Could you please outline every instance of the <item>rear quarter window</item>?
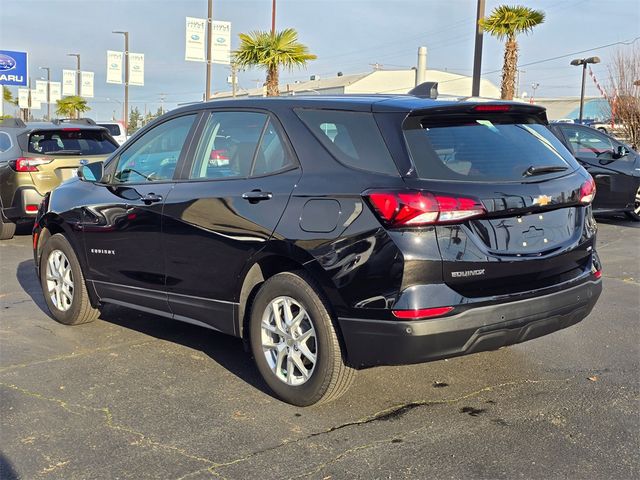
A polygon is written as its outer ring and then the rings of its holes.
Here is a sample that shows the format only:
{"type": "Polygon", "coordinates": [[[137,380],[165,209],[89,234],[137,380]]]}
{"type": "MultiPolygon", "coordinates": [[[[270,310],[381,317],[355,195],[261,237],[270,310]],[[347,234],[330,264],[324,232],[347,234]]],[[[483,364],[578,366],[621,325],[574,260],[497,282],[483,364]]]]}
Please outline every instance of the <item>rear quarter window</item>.
{"type": "Polygon", "coordinates": [[[339,162],[350,167],[362,170],[390,175],[398,176],[398,171],[384,141],[372,114],[367,112],[357,112],[333,110],[295,109],[296,114],[306,125],[320,142],[339,162]]]}
{"type": "Polygon", "coordinates": [[[579,168],[570,152],[548,129],[545,125],[532,118],[511,118],[465,116],[465,117],[435,119],[426,117],[418,121],[414,118],[405,123],[404,134],[417,173],[420,178],[439,180],[500,181],[521,181],[526,179],[525,171],[531,167],[564,167],[566,171],[550,173],[540,177],[563,175],[579,168]]]}
{"type": "Polygon", "coordinates": [[[3,153],[9,150],[12,146],[12,142],[11,137],[8,133],[0,131],[0,153],[3,153]]]}

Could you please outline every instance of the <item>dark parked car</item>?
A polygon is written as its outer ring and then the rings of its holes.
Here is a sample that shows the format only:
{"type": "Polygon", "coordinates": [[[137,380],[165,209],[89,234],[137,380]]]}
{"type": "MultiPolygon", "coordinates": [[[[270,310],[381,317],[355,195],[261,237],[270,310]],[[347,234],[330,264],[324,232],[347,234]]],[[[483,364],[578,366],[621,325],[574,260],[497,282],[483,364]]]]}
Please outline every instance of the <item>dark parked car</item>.
{"type": "Polygon", "coordinates": [[[631,220],[640,221],[640,154],[628,146],[609,135],[593,128],[579,125],[558,123],[550,125],[552,131],[570,150],[583,167],[591,174],[595,181],[597,190],[597,194],[593,203],[594,213],[624,212],[631,220]]]}
{"type": "Polygon", "coordinates": [[[594,181],[547,128],[544,108],[522,104],[430,100],[409,96],[345,96],[217,101],[179,108],[143,128],[106,162],[81,166],[77,179],[61,185],[43,202],[33,234],[35,260],[47,304],[55,320],[75,325],[97,319],[101,304],[113,303],[203,326],[244,339],[264,380],[279,398],[299,406],[335,399],[347,389],[357,368],[416,363],[493,349],[535,338],[577,323],[589,314],[601,292],[601,268],[595,248],[596,228],[590,206],[594,193],[594,181]]]}
{"type": "Polygon", "coordinates": [[[13,237],[18,222],[33,222],[44,195],[63,181],[75,175],[81,159],[90,162],[105,160],[117,148],[117,144],[106,129],[98,126],[88,119],[48,122],[30,122],[26,124],[18,119],[9,118],[0,121],[0,240],[5,240],[13,237]]]}

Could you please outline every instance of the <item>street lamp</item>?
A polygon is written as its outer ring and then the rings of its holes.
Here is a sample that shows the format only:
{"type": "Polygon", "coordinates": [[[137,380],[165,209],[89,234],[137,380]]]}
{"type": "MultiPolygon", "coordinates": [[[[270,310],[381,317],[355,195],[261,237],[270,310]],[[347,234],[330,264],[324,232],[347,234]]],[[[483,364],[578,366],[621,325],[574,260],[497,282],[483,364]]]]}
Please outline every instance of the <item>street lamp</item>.
{"type": "Polygon", "coordinates": [[[129,60],[128,56],[129,52],[129,32],[123,31],[113,31],[112,33],[116,34],[120,34],[124,35],[124,68],[125,72],[124,77],[124,118],[123,118],[125,134],[128,130],[128,96],[129,74],[129,60]]]}
{"type": "Polygon", "coordinates": [[[70,56],[76,57],[77,63],[77,83],[76,88],[77,96],[80,96],[81,76],[81,71],[80,54],[75,54],[71,53],[67,55],[70,56]]]}
{"type": "Polygon", "coordinates": [[[574,66],[578,66],[582,65],[582,81],[580,103],[579,122],[582,123],[583,116],[584,94],[585,90],[585,86],[586,70],[587,64],[593,64],[600,63],[600,57],[587,57],[589,58],[575,59],[570,62],[570,65],[574,66]]]}
{"type": "Polygon", "coordinates": [[[47,71],[47,120],[51,121],[50,110],[50,67],[42,67],[42,66],[38,68],[47,71]]]}
{"type": "MultiPolygon", "coordinates": [[[[119,104],[121,109],[124,111],[124,106],[122,102],[114,98],[114,99],[107,97],[106,100],[111,102],[115,102],[119,104]]],[[[117,120],[115,117],[114,120],[117,120]]],[[[123,115],[126,116],[126,115],[127,114],[123,115]]]]}

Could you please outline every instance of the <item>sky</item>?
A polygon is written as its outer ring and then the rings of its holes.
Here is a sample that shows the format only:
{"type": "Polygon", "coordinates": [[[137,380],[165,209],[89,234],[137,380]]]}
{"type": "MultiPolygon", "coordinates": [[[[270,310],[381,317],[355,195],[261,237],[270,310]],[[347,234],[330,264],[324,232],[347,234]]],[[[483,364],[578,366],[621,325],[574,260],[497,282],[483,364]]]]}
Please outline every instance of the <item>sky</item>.
{"type": "MultiPolygon", "coordinates": [[[[62,69],[75,69],[75,59],[67,53],[81,53],[82,70],[95,71],[95,98],[89,99],[90,117],[107,120],[122,110],[123,86],[106,83],[106,50],[123,50],[123,36],[112,34],[113,29],[130,31],[130,52],[145,53],[145,86],[129,88],[130,105],[151,111],[159,108],[161,94],[165,94],[165,109],[174,108],[177,104],[201,100],[205,86],[205,64],[184,61],[185,16],[206,17],[207,0],[0,0],[0,50],[29,51],[29,68],[33,80],[40,78],[39,66],[50,66],[52,81],[61,81],[62,69]]],[[[415,66],[418,46],[428,47],[428,68],[472,75],[476,0],[277,0],[277,29],[292,27],[299,32],[299,40],[319,57],[305,69],[281,73],[281,83],[308,79],[313,73],[322,77],[371,71],[374,63],[382,64],[384,69],[406,69],[415,66]]],[[[539,83],[535,97],[580,96],[580,69],[569,65],[570,59],[596,55],[603,61],[592,68],[595,75],[602,85],[608,82],[608,64],[615,52],[630,42],[640,49],[640,0],[486,0],[486,14],[502,3],[523,5],[545,11],[547,20],[530,34],[519,37],[520,91],[531,94],[531,83],[539,83]]],[[[232,48],[239,46],[238,33],[270,29],[272,0],[213,0],[214,19],[232,22],[232,48]]],[[[483,77],[499,85],[504,44],[485,34],[482,65],[483,77]]],[[[253,88],[264,82],[264,71],[252,69],[239,74],[239,88],[253,88]]],[[[212,92],[230,90],[226,82],[229,71],[225,65],[213,65],[212,92]]],[[[588,79],[586,96],[599,96],[594,83],[588,79]]]]}

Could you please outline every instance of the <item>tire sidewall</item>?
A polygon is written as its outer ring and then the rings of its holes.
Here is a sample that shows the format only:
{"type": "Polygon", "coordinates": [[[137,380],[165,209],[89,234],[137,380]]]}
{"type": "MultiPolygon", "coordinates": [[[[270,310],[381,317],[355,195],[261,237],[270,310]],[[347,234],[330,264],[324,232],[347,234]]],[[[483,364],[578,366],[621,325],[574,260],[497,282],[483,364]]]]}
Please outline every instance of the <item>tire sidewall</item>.
{"type": "Polygon", "coordinates": [[[48,239],[43,248],[40,263],[40,281],[47,306],[54,319],[61,323],[69,325],[74,324],[78,316],[81,305],[82,283],[84,280],[77,257],[71,246],[65,237],[60,234],[55,234],[48,239]],[[74,286],[73,291],[72,306],[66,311],[62,311],[54,306],[48,293],[46,277],[47,262],[52,251],[59,250],[63,252],[67,258],[71,266],[74,286]]]}
{"type": "Polygon", "coordinates": [[[268,386],[283,400],[301,406],[310,405],[317,402],[322,397],[329,387],[335,355],[340,355],[340,351],[335,353],[331,339],[334,334],[330,315],[323,303],[312,287],[299,276],[289,273],[278,274],[266,281],[257,294],[252,306],[250,321],[250,332],[251,348],[257,367],[268,386]],[[262,351],[261,334],[261,323],[264,312],[272,300],[280,296],[288,296],[296,300],[307,312],[314,327],[316,334],[317,355],[316,362],[311,378],[301,385],[292,386],[283,382],[272,372],[262,351]]]}

